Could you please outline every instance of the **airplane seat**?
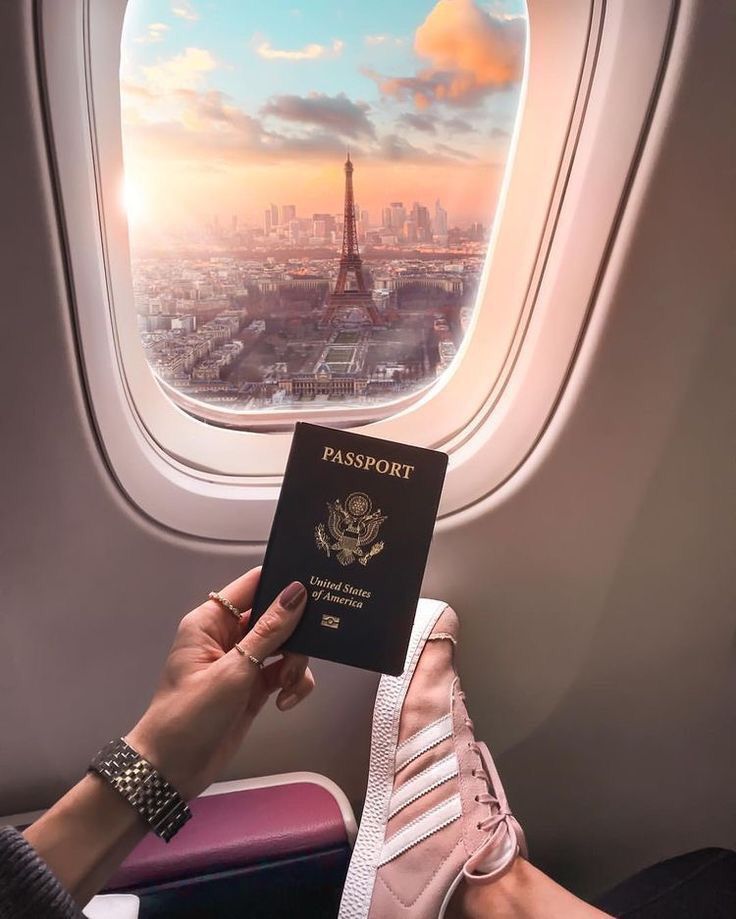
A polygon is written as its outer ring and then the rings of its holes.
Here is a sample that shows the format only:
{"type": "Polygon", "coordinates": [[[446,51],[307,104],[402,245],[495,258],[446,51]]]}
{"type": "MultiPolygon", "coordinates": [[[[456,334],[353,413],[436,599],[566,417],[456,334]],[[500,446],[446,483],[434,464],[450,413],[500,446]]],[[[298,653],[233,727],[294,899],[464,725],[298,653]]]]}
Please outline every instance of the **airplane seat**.
{"type": "Polygon", "coordinates": [[[732,919],[736,902],[736,851],[719,847],[708,847],[673,857],[646,868],[617,885],[595,901],[594,905],[609,915],[634,919],[689,919],[706,916],[710,919],[732,919]]]}
{"type": "Polygon", "coordinates": [[[249,915],[268,919],[289,914],[289,904],[293,904],[294,890],[299,890],[300,916],[325,916],[336,913],[353,842],[357,830],[352,809],[342,790],[325,776],[304,772],[214,784],[190,804],[193,817],[167,845],[151,834],[140,843],[109,882],[104,894],[132,894],[140,898],[140,919],[186,919],[212,914],[224,919],[242,915],[245,904],[249,915]]]}

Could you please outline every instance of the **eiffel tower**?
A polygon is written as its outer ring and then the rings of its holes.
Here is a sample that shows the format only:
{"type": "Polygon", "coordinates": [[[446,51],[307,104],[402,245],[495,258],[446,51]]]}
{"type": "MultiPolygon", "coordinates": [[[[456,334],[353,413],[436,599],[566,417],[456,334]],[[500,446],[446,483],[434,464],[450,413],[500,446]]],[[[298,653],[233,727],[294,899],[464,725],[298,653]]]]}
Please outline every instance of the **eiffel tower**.
{"type": "Polygon", "coordinates": [[[329,295],[323,317],[320,326],[327,326],[338,323],[340,315],[356,308],[362,310],[368,322],[373,326],[384,326],[385,324],[372,299],[372,292],[367,287],[358,246],[353,188],[353,174],[354,168],[349,152],[344,166],[345,181],[344,225],[342,247],[339,269],[334,291],[329,295]],[[348,287],[349,274],[354,277],[354,287],[348,287]]]}

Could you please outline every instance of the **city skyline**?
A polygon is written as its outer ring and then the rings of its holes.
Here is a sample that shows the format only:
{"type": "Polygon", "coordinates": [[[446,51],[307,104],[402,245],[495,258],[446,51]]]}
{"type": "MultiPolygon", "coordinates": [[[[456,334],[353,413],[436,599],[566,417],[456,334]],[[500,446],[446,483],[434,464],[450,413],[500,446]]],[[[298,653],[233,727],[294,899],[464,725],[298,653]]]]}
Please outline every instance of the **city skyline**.
{"type": "MultiPolygon", "coordinates": [[[[212,239],[239,239],[241,243],[265,243],[280,241],[317,245],[322,244],[339,245],[344,221],[344,214],[324,211],[303,214],[295,203],[270,202],[263,214],[260,224],[245,220],[238,214],[214,214],[208,224],[212,239]]],[[[438,198],[431,207],[416,201],[410,205],[402,201],[392,201],[380,209],[380,213],[374,215],[355,201],[355,216],[358,242],[371,246],[422,245],[433,244],[447,247],[451,232],[460,228],[452,226],[449,215],[438,198]]],[[[480,223],[481,233],[485,225],[480,223]]]]}
{"type": "MultiPolygon", "coordinates": [[[[454,359],[470,320],[484,246],[448,247],[447,214],[437,202],[433,221],[427,208],[417,204],[408,212],[400,201],[393,202],[382,212],[383,227],[376,231],[376,243],[424,242],[414,252],[374,249],[375,259],[369,267],[361,256],[354,181],[355,166],[349,154],[344,163],[344,194],[341,226],[328,214],[314,214],[311,221],[298,219],[295,204],[271,205],[264,212],[264,230],[247,231],[251,241],[273,246],[274,255],[247,254],[234,216],[229,232],[221,229],[216,218],[210,233],[218,254],[205,242],[201,256],[183,255],[170,247],[164,256],[132,259],[133,290],[141,341],[151,368],[176,400],[237,411],[283,408],[303,402],[337,401],[357,405],[377,404],[401,392],[410,393],[445,372],[454,359]],[[308,249],[311,242],[323,243],[328,230],[333,243],[341,236],[340,254],[308,249]],[[312,238],[319,223],[321,238],[312,238]]],[[[363,236],[370,243],[372,231],[364,225],[363,236]]]]}
{"type": "Polygon", "coordinates": [[[218,214],[257,226],[271,203],[296,205],[299,214],[340,213],[339,174],[347,146],[362,170],[358,204],[378,225],[383,207],[399,199],[409,208],[417,200],[433,208],[437,197],[458,225],[491,220],[517,109],[525,40],[525,9],[522,0],[480,4],[471,0],[410,1],[398,8],[382,2],[346,10],[330,0],[310,3],[308,12],[278,0],[266,8],[225,0],[187,3],[164,0],[130,0],[125,22],[121,68],[123,139],[131,223],[136,230],[191,228],[218,214]]]}
{"type": "MultiPolygon", "coordinates": [[[[320,211],[305,215],[294,202],[271,201],[258,220],[252,221],[235,212],[212,214],[210,218],[185,231],[163,234],[157,231],[149,236],[137,228],[131,236],[131,251],[140,255],[153,251],[160,253],[165,249],[212,246],[234,250],[252,250],[261,252],[261,257],[268,257],[268,253],[281,256],[285,247],[302,248],[316,247],[337,250],[341,242],[344,223],[344,212],[320,211]]],[[[375,214],[362,207],[356,197],[354,203],[357,240],[369,256],[375,249],[377,254],[388,249],[404,250],[411,248],[439,253],[443,248],[449,254],[467,242],[484,243],[495,215],[488,214],[488,223],[473,222],[464,227],[458,226],[438,197],[431,206],[423,202],[387,201],[375,214]]]]}

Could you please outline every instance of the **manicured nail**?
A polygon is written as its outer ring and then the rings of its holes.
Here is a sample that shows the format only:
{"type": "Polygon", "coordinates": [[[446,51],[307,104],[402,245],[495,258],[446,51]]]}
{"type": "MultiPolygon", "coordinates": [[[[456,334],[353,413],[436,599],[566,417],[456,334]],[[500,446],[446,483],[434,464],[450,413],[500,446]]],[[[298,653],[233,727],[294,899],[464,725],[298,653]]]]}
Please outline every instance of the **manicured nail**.
{"type": "Polygon", "coordinates": [[[297,608],[306,594],[306,590],[303,584],[298,581],[294,581],[285,588],[281,593],[279,598],[279,602],[281,606],[289,610],[293,610],[297,608]]]}
{"type": "Polygon", "coordinates": [[[282,701],[280,706],[281,710],[286,710],[290,709],[296,705],[299,700],[299,696],[296,694],[288,694],[282,701]]]}

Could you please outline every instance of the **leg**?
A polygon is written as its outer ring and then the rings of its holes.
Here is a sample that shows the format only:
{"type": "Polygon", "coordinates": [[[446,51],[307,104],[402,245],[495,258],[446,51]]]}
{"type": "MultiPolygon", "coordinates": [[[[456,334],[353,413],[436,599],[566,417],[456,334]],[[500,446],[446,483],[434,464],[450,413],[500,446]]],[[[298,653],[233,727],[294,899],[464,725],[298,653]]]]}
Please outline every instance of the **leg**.
{"type": "Polygon", "coordinates": [[[374,711],[372,751],[366,802],[343,893],[339,919],[605,919],[606,914],[578,900],[529,863],[524,832],[512,813],[491,755],[484,743],[476,741],[455,665],[459,626],[455,611],[438,601],[420,601],[405,670],[400,677],[382,677],[374,711]]]}
{"type": "Polygon", "coordinates": [[[578,899],[524,859],[518,858],[504,876],[489,884],[461,884],[454,895],[447,912],[447,919],[603,919],[608,915],[578,899]]]}

